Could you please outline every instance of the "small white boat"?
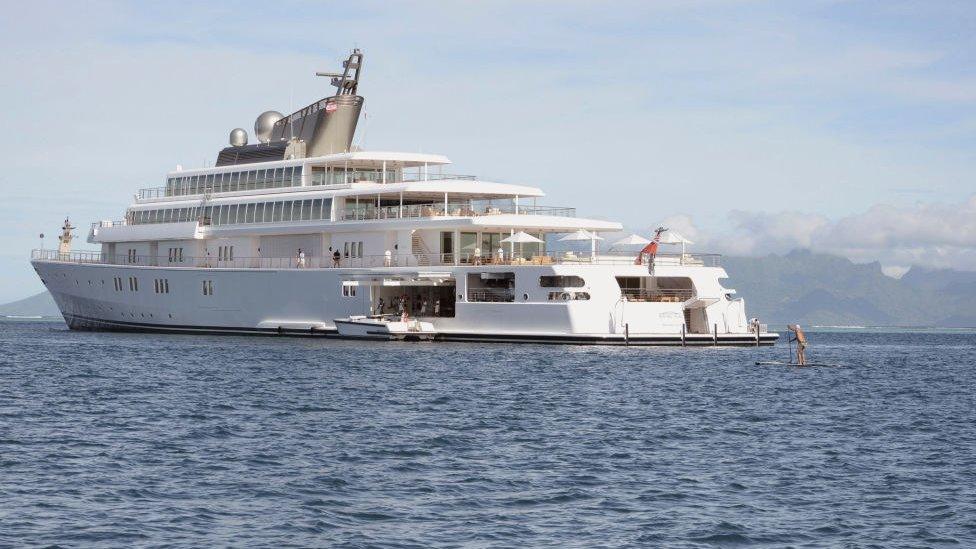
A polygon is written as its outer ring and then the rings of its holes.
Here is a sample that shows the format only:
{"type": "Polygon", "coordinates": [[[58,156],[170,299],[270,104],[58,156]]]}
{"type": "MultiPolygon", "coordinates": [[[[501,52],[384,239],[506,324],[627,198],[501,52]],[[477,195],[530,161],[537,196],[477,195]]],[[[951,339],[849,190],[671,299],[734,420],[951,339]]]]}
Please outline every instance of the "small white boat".
{"type": "Polygon", "coordinates": [[[339,335],[343,337],[366,339],[395,340],[432,340],[437,333],[432,323],[414,319],[405,319],[397,315],[374,315],[368,316],[357,315],[334,320],[339,335]]]}

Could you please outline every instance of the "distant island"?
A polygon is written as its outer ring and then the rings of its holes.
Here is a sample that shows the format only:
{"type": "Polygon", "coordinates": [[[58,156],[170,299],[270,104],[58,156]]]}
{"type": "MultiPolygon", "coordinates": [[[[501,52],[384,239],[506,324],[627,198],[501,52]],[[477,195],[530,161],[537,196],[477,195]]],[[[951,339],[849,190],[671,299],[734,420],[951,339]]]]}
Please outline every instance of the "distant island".
{"type": "Polygon", "coordinates": [[[16,301],[0,305],[0,316],[5,317],[45,317],[60,318],[61,314],[51,295],[46,291],[35,295],[16,301]]]}
{"type": "MultiPolygon", "coordinates": [[[[856,264],[845,258],[797,250],[784,255],[770,255],[763,257],[723,257],[722,261],[731,278],[724,285],[737,290],[737,296],[745,298],[749,314],[771,324],[795,322],[809,326],[886,326],[959,328],[976,326],[976,273],[945,269],[938,270],[913,267],[899,280],[883,274],[880,263],[856,264]]],[[[0,317],[60,317],[60,311],[47,291],[0,306],[0,317]]]]}

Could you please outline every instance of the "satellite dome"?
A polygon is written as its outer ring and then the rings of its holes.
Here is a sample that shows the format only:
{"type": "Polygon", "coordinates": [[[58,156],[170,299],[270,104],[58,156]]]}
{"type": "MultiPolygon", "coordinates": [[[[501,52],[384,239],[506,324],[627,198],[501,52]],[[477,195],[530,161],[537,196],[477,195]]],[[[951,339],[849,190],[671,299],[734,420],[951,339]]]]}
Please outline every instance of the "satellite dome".
{"type": "Polygon", "coordinates": [[[247,145],[248,141],[248,136],[245,130],[241,128],[235,128],[230,132],[229,141],[230,145],[236,147],[247,145]]]}
{"type": "Polygon", "coordinates": [[[256,138],[262,143],[268,143],[270,140],[272,129],[275,123],[284,117],[284,115],[276,111],[266,111],[259,115],[255,122],[254,130],[256,138]]]}

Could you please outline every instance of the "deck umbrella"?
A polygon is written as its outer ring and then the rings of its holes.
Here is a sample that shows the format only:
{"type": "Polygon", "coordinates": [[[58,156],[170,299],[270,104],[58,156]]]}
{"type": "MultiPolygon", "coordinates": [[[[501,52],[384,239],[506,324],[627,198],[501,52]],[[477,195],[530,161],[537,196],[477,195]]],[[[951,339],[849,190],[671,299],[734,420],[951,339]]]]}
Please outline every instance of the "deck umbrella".
{"type": "Polygon", "coordinates": [[[636,234],[631,234],[631,235],[616,241],[612,243],[611,247],[624,246],[643,246],[650,243],[651,240],[636,234]]]}
{"type": "Polygon", "coordinates": [[[595,259],[597,251],[596,246],[597,241],[604,239],[593,233],[591,233],[583,229],[578,230],[562,237],[558,241],[591,241],[591,256],[595,259]]]}
{"type": "Polygon", "coordinates": [[[681,244],[681,252],[684,256],[686,244],[687,245],[695,243],[675,231],[667,230],[661,236],[660,242],[663,244],[676,245],[681,244]]]}
{"type": "Polygon", "coordinates": [[[522,245],[525,243],[543,243],[544,241],[523,231],[519,231],[506,238],[501,240],[500,242],[510,244],[510,254],[514,256],[514,244],[519,243],[520,256],[522,252],[522,245]]]}

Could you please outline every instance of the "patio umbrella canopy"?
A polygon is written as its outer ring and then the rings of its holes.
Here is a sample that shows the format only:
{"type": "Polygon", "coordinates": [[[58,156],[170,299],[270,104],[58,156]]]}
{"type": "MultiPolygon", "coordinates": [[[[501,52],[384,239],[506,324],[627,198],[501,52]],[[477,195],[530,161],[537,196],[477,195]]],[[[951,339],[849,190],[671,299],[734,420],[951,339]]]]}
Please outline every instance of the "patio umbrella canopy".
{"type": "Polygon", "coordinates": [[[681,244],[681,252],[683,256],[686,251],[686,245],[690,244],[694,244],[694,242],[689,240],[678,233],[669,229],[668,231],[662,233],[660,241],[663,244],[676,245],[681,244]]]}
{"type": "Polygon", "coordinates": [[[501,240],[502,243],[509,243],[511,248],[510,253],[512,253],[514,258],[514,244],[518,242],[520,255],[522,255],[522,245],[525,243],[543,243],[544,241],[523,231],[519,231],[506,238],[501,240]]]}
{"type": "Polygon", "coordinates": [[[596,245],[597,241],[604,239],[583,229],[578,230],[562,237],[558,241],[589,241],[591,244],[591,256],[595,258],[597,250],[596,245]]]}
{"type": "Polygon", "coordinates": [[[694,244],[694,242],[689,240],[680,234],[672,230],[668,230],[662,234],[660,241],[663,244],[694,244]]]}
{"type": "Polygon", "coordinates": [[[613,242],[612,247],[621,246],[642,246],[650,243],[651,240],[643,237],[636,234],[632,234],[628,236],[617,241],[613,242]]]}
{"type": "Polygon", "coordinates": [[[559,241],[582,241],[603,240],[603,238],[589,232],[583,229],[580,229],[575,232],[568,234],[560,238],[559,241]]]}
{"type": "Polygon", "coordinates": [[[512,235],[501,240],[501,242],[506,243],[540,243],[544,242],[544,241],[527,233],[523,231],[520,231],[512,235]]]}

